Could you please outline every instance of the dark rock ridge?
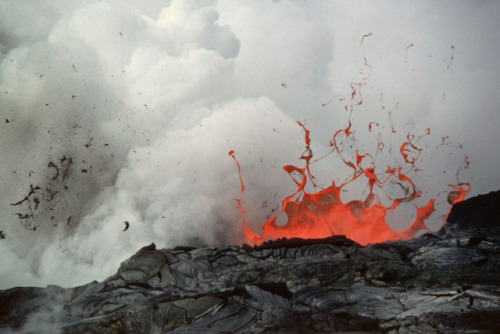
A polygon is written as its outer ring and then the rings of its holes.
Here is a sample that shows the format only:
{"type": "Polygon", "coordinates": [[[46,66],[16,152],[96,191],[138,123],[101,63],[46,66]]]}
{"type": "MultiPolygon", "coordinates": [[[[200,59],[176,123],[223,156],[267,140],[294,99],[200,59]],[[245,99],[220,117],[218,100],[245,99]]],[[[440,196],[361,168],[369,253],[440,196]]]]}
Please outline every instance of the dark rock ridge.
{"type": "Polygon", "coordinates": [[[439,233],[442,237],[449,234],[454,235],[481,235],[485,236],[500,232],[500,190],[484,195],[479,195],[458,203],[454,205],[448,217],[448,222],[439,233]]]}
{"type": "Polygon", "coordinates": [[[55,286],[44,288],[21,287],[0,291],[0,332],[7,331],[61,333],[331,333],[335,332],[382,333],[500,333],[500,220],[498,216],[500,191],[468,200],[454,207],[446,227],[436,234],[427,234],[409,241],[387,242],[363,247],[342,236],[316,240],[289,239],[270,242],[258,247],[234,246],[181,247],[157,250],[154,244],[144,247],[132,257],[122,263],[116,274],[101,282],[94,282],[78,287],[65,289],[55,286]]]}

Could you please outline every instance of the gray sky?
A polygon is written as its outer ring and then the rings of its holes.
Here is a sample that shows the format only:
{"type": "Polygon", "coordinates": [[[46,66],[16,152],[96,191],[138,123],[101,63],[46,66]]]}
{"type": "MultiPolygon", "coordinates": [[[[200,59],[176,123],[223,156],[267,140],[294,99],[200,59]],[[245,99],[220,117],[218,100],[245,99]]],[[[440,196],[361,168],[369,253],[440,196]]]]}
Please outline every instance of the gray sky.
{"type": "MultiPolygon", "coordinates": [[[[0,286],[57,284],[71,286],[112,274],[122,260],[153,240],[160,247],[201,243],[241,243],[241,228],[235,200],[240,195],[237,168],[227,153],[233,149],[241,164],[246,188],[244,201],[248,222],[257,231],[285,196],[295,191],[294,185],[282,169],[283,164],[302,165],[303,131],[295,121],[304,122],[311,133],[313,154],[317,157],[327,153],[333,133],[347,126],[353,82],[358,90],[351,119],[354,136],[353,149],[345,148],[346,156],[358,150],[376,155],[378,137],[386,147],[375,159],[380,172],[401,162],[399,148],[407,134],[425,135],[417,144],[424,149],[412,179],[423,192],[422,202],[435,197],[441,205],[467,155],[471,166],[461,171],[459,182],[471,182],[471,196],[500,189],[500,177],[497,172],[500,137],[499,25],[500,5],[497,1],[198,1],[74,1],[0,1],[0,185],[1,228],[6,236],[0,243],[3,260],[0,272],[0,286]],[[380,124],[371,132],[367,130],[370,121],[380,124]],[[125,220],[131,227],[123,232],[125,220]]],[[[345,181],[349,174],[332,154],[311,167],[322,185],[345,181]]],[[[391,224],[398,229],[408,225],[411,215],[402,210],[391,224]]],[[[361,198],[364,185],[353,185],[344,200],[361,198]]],[[[436,229],[448,207],[443,205],[428,225],[436,229]]]]}

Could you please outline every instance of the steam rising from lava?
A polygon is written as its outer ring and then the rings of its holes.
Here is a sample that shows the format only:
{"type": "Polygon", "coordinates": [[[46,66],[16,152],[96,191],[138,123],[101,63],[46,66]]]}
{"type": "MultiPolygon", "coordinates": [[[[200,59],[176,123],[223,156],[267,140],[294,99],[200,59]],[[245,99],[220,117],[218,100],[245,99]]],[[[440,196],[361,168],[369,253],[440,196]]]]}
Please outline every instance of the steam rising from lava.
{"type": "MultiPolygon", "coordinates": [[[[471,196],[500,188],[496,157],[499,119],[498,21],[500,5],[495,2],[439,4],[419,0],[410,7],[391,3],[316,1],[312,3],[292,0],[252,2],[235,0],[109,1],[37,1],[19,0],[0,2],[0,186],[0,252],[2,256],[0,287],[54,284],[72,286],[111,275],[119,263],[153,240],[160,248],[184,244],[244,242],[239,213],[233,202],[240,192],[237,170],[226,153],[233,149],[241,167],[246,189],[242,202],[249,228],[260,234],[264,223],[282,210],[281,200],[298,189],[281,167],[296,162],[303,150],[303,131],[296,120],[310,130],[310,147],[315,159],[328,155],[319,162],[309,164],[317,185],[327,190],[333,177],[339,186],[352,177],[353,169],[330,153],[333,133],[350,123],[354,141],[339,140],[337,144],[346,158],[371,152],[379,167],[396,166],[403,152],[410,162],[418,153],[409,145],[402,147],[408,133],[420,136],[432,132],[413,144],[422,150],[411,179],[422,193],[415,205],[422,207],[437,195],[436,206],[460,199],[456,192],[449,195],[448,185],[471,179],[471,196]],[[469,155],[470,167],[455,175],[465,157],[469,155]],[[356,91],[351,112],[352,88],[356,91]]],[[[402,203],[387,222],[392,229],[403,230],[414,220],[414,207],[402,203]]],[[[361,176],[342,187],[340,197],[346,203],[368,197],[361,176]]],[[[426,223],[431,230],[440,225],[447,210],[434,213],[426,223]]],[[[308,181],[303,191],[314,194],[320,190],[308,181]]],[[[388,193],[403,191],[397,184],[386,184],[388,193]]],[[[364,170],[371,164],[368,155],[359,162],[364,170]]],[[[379,194],[382,205],[390,207],[390,200],[379,194]]],[[[291,172],[300,185],[300,170],[291,172]]]]}

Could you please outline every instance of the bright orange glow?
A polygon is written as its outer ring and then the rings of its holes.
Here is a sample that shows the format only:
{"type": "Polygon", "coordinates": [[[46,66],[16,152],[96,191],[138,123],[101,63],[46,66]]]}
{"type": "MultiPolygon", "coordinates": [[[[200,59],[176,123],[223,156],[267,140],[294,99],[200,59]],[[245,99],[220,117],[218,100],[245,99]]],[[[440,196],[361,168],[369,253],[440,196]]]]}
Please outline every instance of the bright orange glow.
{"type": "MultiPolygon", "coordinates": [[[[399,101],[387,112],[382,91],[380,95],[380,110],[386,110],[388,124],[384,124],[383,119],[368,122],[368,132],[373,135],[376,149],[372,154],[360,151],[356,146],[356,131],[352,129],[353,123],[360,120],[367,121],[366,117],[354,117],[354,111],[360,108],[363,103],[362,89],[366,86],[372,70],[364,56],[364,64],[359,74],[363,77],[360,81],[350,83],[350,96],[338,98],[338,102],[345,101],[344,109],[348,116],[347,126],[334,132],[333,136],[329,142],[330,151],[320,158],[313,159],[311,147],[310,132],[303,123],[297,122],[304,131],[305,150],[300,158],[306,165],[302,168],[289,165],[283,167],[297,186],[296,191],[282,200],[281,211],[264,223],[261,236],[251,230],[247,224],[242,203],[244,188],[240,166],[233,151],[228,152],[237,164],[241,186],[241,192],[237,207],[242,216],[245,239],[248,244],[260,244],[269,239],[298,237],[303,238],[322,238],[334,235],[343,235],[363,245],[391,240],[407,240],[416,236],[419,231],[428,230],[425,222],[435,211],[435,204],[440,205],[447,202],[452,205],[462,201],[470,190],[470,184],[459,181],[461,171],[469,167],[469,157],[466,156],[462,165],[456,172],[456,184],[452,185],[446,200],[437,202],[432,198],[422,207],[416,205],[416,201],[423,195],[412,180],[418,174],[422,175],[422,171],[419,167],[423,148],[428,146],[421,143],[422,138],[431,134],[431,128],[426,128],[423,134],[418,135],[407,133],[405,140],[396,147],[393,142],[385,144],[382,137],[382,131],[401,134],[401,129],[396,129],[393,122],[393,113],[399,108],[399,101]],[[331,186],[320,187],[309,166],[331,154],[335,155],[347,168],[349,174],[343,183],[332,181],[331,186]],[[392,212],[404,203],[403,211],[414,206],[414,219],[407,229],[397,232],[391,229],[386,222],[388,214],[396,216],[400,213],[392,212]],[[346,186],[352,182],[355,188],[360,185],[360,180],[365,186],[363,192],[359,199],[343,203],[340,193],[349,190],[346,186]],[[375,165],[376,156],[392,155],[399,146],[399,154],[393,165],[381,168],[375,165]],[[311,183],[316,192],[308,193],[305,188],[308,181],[311,183]],[[350,150],[346,155],[343,149],[350,150]],[[393,195],[395,190],[399,195],[393,195]]],[[[445,146],[452,146],[448,136],[444,136],[436,149],[445,146]]],[[[371,32],[361,37],[360,48],[366,38],[372,36],[371,32]]],[[[454,58],[454,46],[451,45],[452,53],[448,67],[449,68],[454,58]]],[[[407,46],[405,60],[407,61],[408,49],[415,45],[411,44],[407,46]]],[[[332,100],[320,106],[328,106],[332,100]]]]}
{"type": "Polygon", "coordinates": [[[447,201],[448,201],[450,205],[453,205],[464,200],[465,197],[470,190],[470,184],[468,183],[460,183],[457,185],[450,185],[452,184],[448,185],[454,189],[454,190],[449,193],[447,197],[447,201]],[[466,189],[463,188],[465,185],[466,189]]]}
{"type": "Polygon", "coordinates": [[[242,222],[244,230],[245,238],[248,242],[248,240],[253,240],[258,237],[258,235],[251,231],[249,227],[248,227],[246,223],[244,210],[242,205],[241,204],[242,199],[243,197],[243,193],[245,189],[241,174],[241,167],[234,155],[234,151],[232,149],[228,154],[234,159],[237,165],[238,170],[239,174],[239,178],[241,186],[241,192],[240,197],[237,201],[237,207],[242,217],[242,222]]]}
{"type": "MultiPolygon", "coordinates": [[[[247,226],[241,201],[243,197],[244,186],[241,175],[241,168],[232,151],[228,153],[237,163],[241,185],[241,193],[237,206],[242,216],[246,243],[258,245],[269,239],[285,238],[322,238],[334,235],[344,235],[362,245],[392,240],[407,240],[416,236],[419,231],[428,229],[424,223],[435,210],[434,206],[435,200],[431,198],[424,207],[415,207],[415,219],[406,230],[396,232],[387,225],[386,218],[388,212],[395,209],[402,203],[412,202],[421,196],[422,191],[418,190],[412,180],[404,172],[404,168],[400,166],[395,168],[389,167],[383,174],[387,175],[382,179],[377,175],[372,157],[369,153],[361,154],[356,150],[356,157],[351,161],[343,156],[337,144],[337,137],[342,134],[349,138],[351,123],[344,129],[337,131],[330,142],[332,152],[336,152],[345,165],[353,169],[353,175],[348,181],[338,187],[334,182],[327,188],[314,193],[309,193],[304,190],[308,179],[314,184],[314,178],[309,170],[312,154],[310,147],[310,133],[302,123],[298,122],[305,132],[305,140],[306,148],[301,158],[306,163],[304,168],[288,165],[283,168],[291,177],[297,186],[296,192],[286,197],[282,202],[282,211],[264,223],[262,235],[258,235],[247,226]],[[357,200],[343,203],[340,194],[343,187],[360,177],[366,178],[368,194],[363,200],[357,200]],[[392,202],[387,206],[382,205],[379,198],[373,191],[375,186],[379,188],[389,180],[403,189],[404,196],[400,198],[389,198],[392,202]],[[286,224],[280,225],[276,224],[278,217],[283,214],[288,217],[286,224]],[[364,168],[360,166],[365,159],[372,159],[368,167],[364,168]]],[[[417,171],[414,165],[422,150],[412,143],[413,136],[407,135],[408,141],[401,145],[400,152],[405,163],[417,171]]],[[[448,202],[452,205],[463,200],[470,189],[469,183],[460,183],[456,185],[449,185],[453,189],[448,196],[448,202]]],[[[469,162],[467,156],[465,161],[467,169],[469,162]]],[[[426,135],[431,132],[427,128],[426,135]]]]}

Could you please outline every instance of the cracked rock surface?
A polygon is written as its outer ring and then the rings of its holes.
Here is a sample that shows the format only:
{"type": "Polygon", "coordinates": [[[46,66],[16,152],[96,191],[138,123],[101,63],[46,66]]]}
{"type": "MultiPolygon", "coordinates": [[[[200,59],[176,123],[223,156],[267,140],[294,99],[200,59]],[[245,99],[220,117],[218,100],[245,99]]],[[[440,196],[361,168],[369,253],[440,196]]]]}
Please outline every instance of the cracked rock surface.
{"type": "MultiPolygon", "coordinates": [[[[44,288],[21,287],[0,291],[0,330],[28,332],[35,322],[52,333],[324,333],[341,332],[376,333],[500,333],[500,223],[494,215],[481,216],[481,212],[489,212],[490,204],[478,203],[475,199],[473,209],[480,211],[474,221],[454,218],[437,234],[427,234],[409,241],[387,242],[363,247],[342,236],[316,240],[291,239],[274,241],[258,247],[234,246],[179,247],[159,250],[152,244],[141,249],[132,257],[122,263],[116,274],[101,282],[94,282],[78,287],[65,289],[55,286],[44,288]]],[[[500,192],[485,195],[499,200],[491,202],[494,206],[500,204],[500,192]]]]}

